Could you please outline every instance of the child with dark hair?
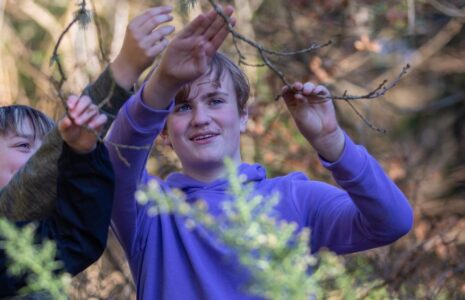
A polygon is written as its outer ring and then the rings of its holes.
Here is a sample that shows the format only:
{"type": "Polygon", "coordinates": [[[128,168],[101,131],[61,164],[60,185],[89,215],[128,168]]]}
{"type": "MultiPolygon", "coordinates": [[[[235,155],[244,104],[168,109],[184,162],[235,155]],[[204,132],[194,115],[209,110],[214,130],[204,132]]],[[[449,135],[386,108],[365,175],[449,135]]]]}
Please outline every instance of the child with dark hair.
{"type": "MultiPolygon", "coordinates": [[[[342,189],[325,183],[311,180],[299,171],[275,178],[267,178],[265,168],[258,164],[249,164],[242,162],[240,150],[240,134],[246,130],[248,85],[245,77],[237,66],[217,51],[228,34],[228,25],[222,17],[212,11],[196,18],[174,38],[163,55],[160,64],[147,82],[121,109],[108,136],[112,142],[139,146],[152,143],[159,134],[173,150],[182,164],[182,171],[170,174],[165,180],[148,175],[145,166],[150,151],[123,150],[122,155],[129,160],[130,167],[122,163],[114,149],[109,150],[115,170],[116,186],[112,222],[112,226],[127,256],[137,290],[137,299],[251,299],[255,297],[246,293],[247,273],[237,266],[230,251],[219,245],[217,239],[199,228],[188,229],[182,216],[169,214],[149,215],[150,204],[138,204],[134,196],[138,186],[155,179],[165,191],[176,188],[184,192],[188,205],[200,199],[205,201],[211,214],[220,218],[222,202],[233,201],[227,193],[229,187],[224,162],[225,156],[232,160],[241,176],[247,178],[244,184],[252,184],[255,192],[267,197],[278,191],[281,197],[275,209],[280,219],[296,223],[298,230],[308,226],[311,230],[311,248],[314,253],[324,246],[340,254],[355,252],[382,246],[393,242],[408,232],[412,225],[412,210],[405,196],[388,177],[373,157],[362,147],[355,144],[339,126],[329,91],[323,85],[295,82],[291,89],[283,88],[284,100],[300,132],[320,156],[321,162],[332,174],[342,189]]],[[[228,6],[223,12],[230,16],[234,10],[228,6]]]]}
{"type": "MultiPolygon", "coordinates": [[[[74,275],[81,271],[100,257],[106,244],[107,230],[109,224],[114,184],[113,170],[104,144],[97,143],[97,136],[91,131],[80,127],[84,125],[93,130],[100,131],[107,120],[106,116],[99,113],[96,105],[92,103],[89,97],[85,96],[80,98],[71,96],[68,100],[69,114],[73,121],[68,117],[63,118],[58,124],[59,133],[63,139],[62,152],[57,162],[58,168],[57,197],[51,216],[37,222],[36,235],[37,241],[48,239],[56,241],[57,250],[56,258],[63,263],[64,270],[74,275]]],[[[5,186],[16,171],[21,168],[39,146],[45,133],[49,130],[53,122],[40,112],[30,107],[17,106],[0,107],[0,164],[1,170],[0,187],[5,186]]],[[[6,271],[7,263],[5,255],[1,250],[0,255],[0,296],[14,296],[19,289],[24,286],[27,274],[20,278],[11,276],[6,271]]],[[[16,222],[17,227],[23,226],[29,222],[16,222]]]]}
{"type": "MultiPolygon", "coordinates": [[[[51,120],[40,112],[30,107],[17,105],[0,108],[0,216],[16,221],[17,226],[21,227],[33,220],[37,221],[36,237],[38,242],[44,239],[55,240],[57,247],[56,259],[63,263],[63,270],[73,275],[82,271],[99,258],[105,249],[112,206],[114,181],[112,167],[108,159],[107,151],[103,144],[97,142],[96,132],[103,132],[107,117],[112,118],[131,93],[130,89],[143,71],[152,64],[153,60],[167,45],[166,37],[175,29],[171,26],[158,26],[171,20],[171,6],[149,8],[133,19],[128,26],[122,48],[119,54],[94,83],[86,88],[82,97],[71,96],[67,101],[68,113],[55,127],[51,120]],[[110,102],[103,104],[104,114],[100,113],[97,105],[106,99],[111,92],[110,102]]],[[[14,296],[20,288],[25,286],[27,274],[21,278],[8,275],[6,258],[3,251],[0,251],[0,298],[14,296]]]]}

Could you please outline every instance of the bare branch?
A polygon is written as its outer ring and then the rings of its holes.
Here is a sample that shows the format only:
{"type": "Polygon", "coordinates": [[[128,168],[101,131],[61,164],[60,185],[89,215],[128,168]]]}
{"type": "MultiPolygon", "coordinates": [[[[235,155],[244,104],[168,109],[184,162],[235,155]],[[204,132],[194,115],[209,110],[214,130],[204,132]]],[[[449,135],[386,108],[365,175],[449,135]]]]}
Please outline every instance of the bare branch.
{"type": "MultiPolygon", "coordinates": [[[[84,28],[90,20],[90,12],[86,8],[86,1],[82,0],[76,13],[73,19],[64,30],[61,34],[55,45],[51,59],[51,64],[56,63],[59,72],[60,78],[59,80],[51,79],[55,86],[58,95],[65,110],[66,114],[74,122],[72,118],[69,115],[65,97],[62,90],[62,86],[67,79],[59,58],[58,51],[60,45],[63,38],[69,31],[72,26],[77,22],[84,28]]],[[[121,154],[121,149],[144,150],[150,149],[152,145],[140,146],[125,145],[114,143],[108,140],[104,140],[97,131],[86,126],[81,126],[84,128],[94,133],[99,141],[115,147],[117,153],[122,162],[129,167],[130,165],[127,159],[121,154]]],[[[102,107],[109,102],[114,92],[115,87],[115,83],[113,83],[110,90],[109,94],[98,106],[99,111],[101,111],[102,107]]],[[[107,56],[103,55],[101,56],[105,57],[107,56]]],[[[97,28],[98,24],[96,24],[97,28]]]]}
{"type": "Polygon", "coordinates": [[[81,0],[83,1],[79,4],[79,8],[76,12],[72,21],[68,25],[65,29],[60,35],[56,44],[55,45],[50,62],[51,65],[56,64],[61,78],[57,81],[52,79],[56,88],[58,95],[60,99],[64,105],[66,112],[68,111],[66,105],[65,101],[64,96],[61,89],[63,84],[67,80],[66,75],[59,59],[58,50],[64,36],[70,30],[73,25],[77,22],[83,27],[84,27],[89,23],[91,19],[89,10],[86,9],[86,0],[81,0]]]}
{"type": "MultiPolygon", "coordinates": [[[[217,14],[224,18],[228,25],[228,31],[232,34],[234,46],[239,57],[239,64],[249,65],[246,61],[245,57],[240,50],[237,41],[240,40],[255,48],[258,52],[265,66],[272,70],[288,88],[292,88],[284,73],[275,66],[269,59],[268,55],[285,56],[293,56],[308,53],[330,45],[333,42],[329,41],[323,44],[312,43],[310,47],[294,51],[278,51],[266,48],[260,44],[246,37],[235,30],[230,22],[229,17],[224,14],[220,6],[213,0],[209,0],[210,3],[215,10],[217,14]]],[[[396,86],[400,80],[410,67],[407,63],[402,70],[396,79],[388,85],[386,85],[388,81],[384,80],[377,88],[367,94],[358,96],[350,95],[346,92],[341,96],[334,96],[321,99],[343,100],[350,104],[351,107],[357,115],[361,118],[364,123],[372,129],[382,133],[386,132],[385,130],[377,127],[370,123],[349,101],[353,100],[368,99],[374,99],[382,96],[389,90],[396,86]]],[[[276,101],[283,97],[281,93],[274,97],[276,101]]]]}
{"type": "Polygon", "coordinates": [[[385,79],[377,88],[370,92],[364,95],[357,96],[349,95],[345,92],[342,96],[335,96],[329,97],[327,98],[332,98],[334,100],[344,100],[346,101],[350,100],[371,99],[377,98],[385,95],[387,91],[388,91],[396,86],[404,75],[405,75],[410,67],[409,63],[403,67],[403,68],[395,80],[393,80],[390,84],[386,85],[388,81],[385,79]]]}
{"type": "Polygon", "coordinates": [[[434,8],[443,13],[451,17],[465,19],[465,11],[463,8],[461,9],[452,5],[451,3],[444,4],[436,0],[428,0],[427,2],[433,6],[434,8]]]}
{"type": "MultiPolygon", "coordinates": [[[[220,6],[213,0],[209,0],[210,3],[215,10],[217,14],[224,18],[228,25],[228,31],[232,34],[235,47],[241,61],[245,59],[245,58],[240,51],[237,45],[237,40],[240,40],[256,48],[265,65],[269,67],[281,80],[284,84],[290,88],[290,84],[286,79],[284,73],[277,68],[269,59],[267,55],[286,56],[292,56],[300,54],[312,52],[313,51],[327,46],[331,44],[331,40],[324,44],[319,44],[313,43],[307,48],[294,51],[278,51],[266,48],[262,45],[246,37],[240,33],[235,30],[230,22],[229,17],[224,14],[220,6]]],[[[276,98],[279,99],[280,95],[276,98]]]]}
{"type": "Polygon", "coordinates": [[[103,45],[103,40],[102,36],[101,27],[99,21],[97,17],[96,11],[96,7],[94,1],[95,0],[90,0],[91,5],[92,9],[94,12],[94,18],[93,18],[96,28],[97,37],[98,41],[99,49],[101,57],[106,63],[109,63],[110,61],[109,57],[107,55],[104,50],[103,45]]]}
{"type": "Polygon", "coordinates": [[[348,105],[349,103],[349,105],[356,114],[367,126],[376,131],[385,134],[386,132],[386,130],[375,126],[364,117],[349,100],[345,100],[348,105]]]}

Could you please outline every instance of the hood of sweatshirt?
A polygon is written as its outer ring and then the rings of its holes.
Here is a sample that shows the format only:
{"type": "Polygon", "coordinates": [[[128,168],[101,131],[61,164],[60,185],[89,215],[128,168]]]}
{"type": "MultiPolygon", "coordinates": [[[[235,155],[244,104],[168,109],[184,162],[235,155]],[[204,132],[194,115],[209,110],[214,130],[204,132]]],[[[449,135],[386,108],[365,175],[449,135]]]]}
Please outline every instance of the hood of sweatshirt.
{"type": "MultiPolygon", "coordinates": [[[[165,179],[168,186],[172,188],[176,188],[182,190],[184,193],[189,194],[194,193],[201,190],[216,191],[227,191],[229,187],[229,184],[226,178],[221,178],[211,182],[207,183],[196,180],[182,173],[176,172],[171,174],[165,179]]],[[[259,164],[252,164],[242,163],[238,169],[238,175],[245,175],[247,178],[244,184],[256,182],[266,179],[266,169],[259,164]]]]}

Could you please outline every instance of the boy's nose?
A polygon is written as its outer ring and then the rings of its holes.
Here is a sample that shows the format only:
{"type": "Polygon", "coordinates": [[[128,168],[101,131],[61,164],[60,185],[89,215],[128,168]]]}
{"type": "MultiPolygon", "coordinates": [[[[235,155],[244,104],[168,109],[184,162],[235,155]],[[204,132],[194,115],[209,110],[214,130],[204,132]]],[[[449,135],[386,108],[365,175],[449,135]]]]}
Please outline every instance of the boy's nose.
{"type": "Polygon", "coordinates": [[[210,116],[206,110],[204,108],[200,107],[197,107],[193,109],[191,123],[192,126],[201,126],[209,124],[209,123],[211,120],[210,116]]]}

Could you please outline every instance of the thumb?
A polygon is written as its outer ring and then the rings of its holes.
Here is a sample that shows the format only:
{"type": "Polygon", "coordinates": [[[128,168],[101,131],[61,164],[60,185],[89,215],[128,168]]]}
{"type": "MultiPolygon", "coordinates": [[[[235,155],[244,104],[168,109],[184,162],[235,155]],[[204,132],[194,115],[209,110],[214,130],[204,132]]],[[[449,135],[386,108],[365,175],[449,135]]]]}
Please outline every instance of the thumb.
{"type": "Polygon", "coordinates": [[[72,126],[72,121],[68,118],[70,117],[66,116],[58,122],[58,128],[61,134],[65,132],[72,126]]]}
{"type": "Polygon", "coordinates": [[[283,87],[281,90],[281,94],[286,104],[292,103],[294,99],[295,101],[295,92],[293,89],[286,85],[287,86],[283,86],[283,87]]]}

